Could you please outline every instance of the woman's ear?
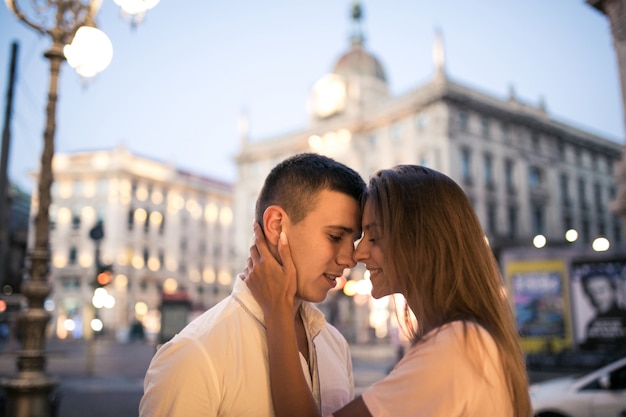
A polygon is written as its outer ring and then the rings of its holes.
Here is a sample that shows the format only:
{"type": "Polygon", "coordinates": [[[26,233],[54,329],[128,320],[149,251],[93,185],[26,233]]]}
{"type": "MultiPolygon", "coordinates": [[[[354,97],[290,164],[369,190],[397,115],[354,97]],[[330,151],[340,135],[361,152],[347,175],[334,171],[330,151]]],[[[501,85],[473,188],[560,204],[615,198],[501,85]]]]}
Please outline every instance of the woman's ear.
{"type": "Polygon", "coordinates": [[[267,207],[263,215],[263,230],[268,243],[275,247],[277,246],[280,234],[283,229],[283,224],[288,217],[285,211],[279,206],[274,205],[267,207]]]}

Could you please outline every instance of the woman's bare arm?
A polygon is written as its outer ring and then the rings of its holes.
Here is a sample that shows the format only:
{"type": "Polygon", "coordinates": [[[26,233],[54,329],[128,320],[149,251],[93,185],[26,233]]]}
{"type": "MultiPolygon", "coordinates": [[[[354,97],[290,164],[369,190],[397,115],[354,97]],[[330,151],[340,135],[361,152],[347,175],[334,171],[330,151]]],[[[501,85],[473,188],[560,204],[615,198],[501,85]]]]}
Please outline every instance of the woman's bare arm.
{"type": "Polygon", "coordinates": [[[279,264],[270,252],[263,234],[259,226],[254,224],[255,244],[249,249],[252,265],[247,268],[245,281],[263,310],[267,335],[271,391],[276,417],[303,416],[319,417],[320,413],[302,371],[297,343],[294,318],[294,300],[296,289],[296,272],[290,253],[286,236],[282,232],[278,245],[279,254],[283,265],[279,264]]]}

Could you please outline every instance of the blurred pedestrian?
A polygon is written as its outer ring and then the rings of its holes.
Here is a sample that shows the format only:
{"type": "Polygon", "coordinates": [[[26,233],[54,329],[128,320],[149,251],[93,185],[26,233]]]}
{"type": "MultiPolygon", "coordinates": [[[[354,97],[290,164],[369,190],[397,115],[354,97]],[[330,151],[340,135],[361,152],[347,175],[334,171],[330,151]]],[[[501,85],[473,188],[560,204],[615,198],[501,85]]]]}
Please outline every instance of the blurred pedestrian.
{"type": "MultiPolygon", "coordinates": [[[[422,166],[402,165],[379,171],[371,177],[365,202],[362,221],[363,235],[355,252],[355,259],[365,264],[370,273],[373,298],[379,298],[396,293],[405,296],[407,329],[412,335],[412,343],[388,376],[366,389],[360,397],[333,413],[335,417],[358,416],[469,416],[530,417],[532,413],[525,365],[512,312],[504,294],[499,270],[472,205],[460,187],[444,174],[422,166]]],[[[296,269],[292,261],[290,236],[283,234],[278,247],[282,266],[271,256],[261,229],[256,227],[256,245],[250,248],[252,265],[248,267],[246,282],[263,308],[268,337],[272,394],[277,416],[320,416],[320,410],[312,399],[299,368],[294,325],[284,318],[294,300],[296,269]]],[[[322,416],[330,414],[321,409],[322,416]]]]}
{"type": "Polygon", "coordinates": [[[129,334],[129,338],[131,342],[140,341],[142,342],[145,341],[145,330],[143,324],[138,320],[136,320],[132,323],[129,334]]]}
{"type": "MultiPolygon", "coordinates": [[[[263,228],[269,245],[268,252],[278,256],[277,247],[280,233],[288,233],[291,239],[293,263],[298,270],[296,289],[288,311],[284,312],[294,331],[294,340],[301,374],[306,375],[307,388],[316,406],[329,413],[349,402],[355,396],[350,351],[346,341],[336,328],[326,322],[323,315],[313,304],[321,302],[347,267],[353,267],[354,240],[360,235],[360,199],[365,189],[365,182],[355,171],[329,158],[315,154],[300,154],[279,163],[267,177],[256,204],[256,220],[263,228]]],[[[270,389],[268,351],[264,314],[242,279],[236,279],[231,295],[193,321],[156,352],[145,377],[143,397],[140,404],[140,417],[234,416],[265,417],[274,415],[270,389]]]]}

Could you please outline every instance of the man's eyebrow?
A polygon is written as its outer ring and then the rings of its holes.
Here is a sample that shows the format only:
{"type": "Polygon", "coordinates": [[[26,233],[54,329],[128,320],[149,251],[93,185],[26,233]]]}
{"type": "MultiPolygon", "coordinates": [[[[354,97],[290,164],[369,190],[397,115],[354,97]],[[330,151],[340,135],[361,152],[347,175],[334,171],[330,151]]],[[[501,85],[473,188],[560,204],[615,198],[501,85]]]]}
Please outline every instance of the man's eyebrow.
{"type": "Polygon", "coordinates": [[[329,229],[332,229],[338,231],[340,231],[346,233],[351,233],[349,234],[355,233],[355,230],[353,228],[344,226],[336,225],[331,225],[326,227],[329,229]]]}

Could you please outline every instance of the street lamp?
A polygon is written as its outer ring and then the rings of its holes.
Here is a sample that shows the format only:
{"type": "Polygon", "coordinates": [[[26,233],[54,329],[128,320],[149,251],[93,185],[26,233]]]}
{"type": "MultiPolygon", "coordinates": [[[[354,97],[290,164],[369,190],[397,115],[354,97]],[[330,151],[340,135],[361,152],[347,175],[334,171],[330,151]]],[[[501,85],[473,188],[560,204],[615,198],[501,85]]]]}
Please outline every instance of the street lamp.
{"type": "Polygon", "coordinates": [[[538,234],[533,237],[533,246],[539,249],[545,247],[547,243],[547,240],[545,236],[541,234],[538,234]]]}
{"type": "MultiPolygon", "coordinates": [[[[43,151],[41,155],[37,194],[38,201],[34,223],[34,243],[28,255],[30,265],[29,276],[22,285],[21,291],[27,300],[27,309],[17,318],[21,348],[17,353],[17,376],[0,379],[0,386],[6,390],[6,415],[18,417],[37,416],[46,417],[52,414],[49,398],[53,390],[59,383],[58,379],[45,373],[45,348],[46,328],[51,316],[44,308],[44,302],[51,290],[47,280],[50,259],[49,236],[49,208],[51,203],[52,165],[56,124],[56,107],[58,95],[58,81],[62,62],[67,59],[82,77],[92,76],[106,67],[110,61],[112,49],[106,35],[96,29],[95,18],[101,6],[102,0],[60,0],[36,1],[4,0],[7,6],[19,20],[42,35],[48,35],[52,42],[50,49],[43,54],[50,62],[50,72],[43,151]],[[89,54],[99,62],[94,63],[81,54],[81,45],[85,44],[83,34],[95,34],[104,41],[104,48],[110,55],[102,59],[102,53],[89,54]]],[[[155,0],[128,0],[152,4],[155,0]]],[[[88,46],[86,51],[93,51],[93,46],[88,46]]],[[[146,9],[134,12],[145,14],[146,9]]]]}

